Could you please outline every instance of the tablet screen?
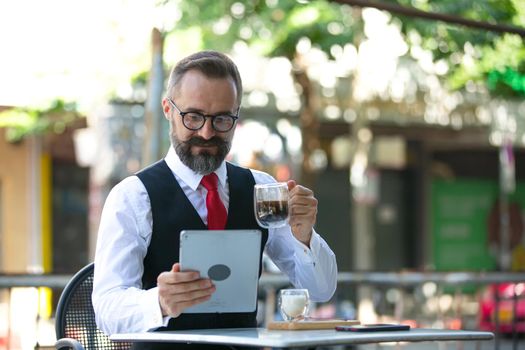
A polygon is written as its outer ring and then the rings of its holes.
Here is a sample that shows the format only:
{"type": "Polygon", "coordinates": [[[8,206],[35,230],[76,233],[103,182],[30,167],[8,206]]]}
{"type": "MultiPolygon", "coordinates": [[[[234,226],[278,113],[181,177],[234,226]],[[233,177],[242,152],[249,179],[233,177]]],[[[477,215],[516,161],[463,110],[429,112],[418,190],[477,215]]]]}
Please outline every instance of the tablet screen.
{"type": "Polygon", "coordinates": [[[183,230],[180,235],[180,262],[182,271],[192,270],[199,271],[201,276],[211,278],[216,287],[216,291],[208,301],[185,309],[184,313],[217,313],[252,312],[256,310],[261,246],[261,232],[257,230],[183,230]]]}

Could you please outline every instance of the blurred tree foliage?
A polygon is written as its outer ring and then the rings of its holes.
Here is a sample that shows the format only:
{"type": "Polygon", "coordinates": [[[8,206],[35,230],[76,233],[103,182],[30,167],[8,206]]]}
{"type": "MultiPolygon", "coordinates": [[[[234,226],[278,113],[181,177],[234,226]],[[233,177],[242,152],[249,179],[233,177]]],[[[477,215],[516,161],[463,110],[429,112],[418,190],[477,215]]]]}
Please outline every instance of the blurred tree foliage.
{"type": "Polygon", "coordinates": [[[263,54],[269,56],[284,56],[293,61],[297,53],[296,48],[297,44],[301,38],[308,37],[313,44],[329,54],[331,47],[335,44],[343,45],[354,41],[354,32],[362,33],[359,22],[361,16],[353,14],[353,9],[349,6],[323,1],[269,0],[250,0],[246,1],[230,0],[211,2],[204,0],[195,0],[191,1],[180,1],[182,16],[175,29],[198,26],[201,31],[204,47],[220,50],[229,50],[236,41],[243,41],[263,54]]]}
{"type": "Polygon", "coordinates": [[[60,134],[64,132],[68,126],[80,117],[79,113],[76,110],[76,105],[73,103],[67,103],[61,100],[54,100],[48,108],[39,109],[19,108],[13,108],[0,112],[0,128],[6,128],[6,137],[9,142],[15,143],[20,141],[25,137],[29,135],[42,134],[52,132],[60,134]]]}
{"type": "MultiPolygon", "coordinates": [[[[194,29],[198,28],[204,47],[228,51],[236,41],[243,41],[263,54],[269,56],[285,56],[292,60],[297,59],[296,47],[300,39],[306,37],[316,46],[331,56],[332,45],[351,43],[357,46],[363,36],[363,23],[360,16],[360,8],[325,0],[223,0],[219,1],[193,0],[164,0],[159,3],[178,2],[182,15],[176,26],[175,31],[194,29]]],[[[450,66],[446,79],[452,89],[463,88],[470,81],[486,83],[493,93],[509,96],[525,94],[525,49],[522,38],[515,34],[502,34],[441,22],[403,16],[393,15],[391,20],[398,23],[409,45],[419,45],[431,51],[435,61],[443,60],[450,66]]],[[[426,11],[458,16],[474,20],[525,27],[525,0],[395,0],[398,4],[426,11]]]]}
{"type": "MultiPolygon", "coordinates": [[[[322,50],[332,59],[335,45],[343,46],[349,42],[358,48],[365,36],[361,8],[326,0],[224,0],[218,1],[196,0],[159,0],[161,6],[176,3],[181,12],[173,30],[194,37],[198,34],[204,48],[228,51],[238,42],[243,42],[265,56],[285,56],[292,62],[294,80],[300,85],[303,102],[300,118],[302,130],[303,148],[302,182],[311,186],[316,172],[310,166],[309,157],[315,149],[319,147],[318,124],[312,88],[298,44],[307,38],[312,46],[322,50]]],[[[483,83],[495,95],[513,96],[525,94],[525,51],[522,38],[514,34],[500,34],[457,25],[393,14],[390,20],[398,25],[410,48],[419,46],[432,52],[434,62],[443,61],[449,69],[443,78],[451,89],[463,89],[473,83],[483,83]]],[[[525,25],[525,0],[395,0],[399,5],[413,7],[421,10],[459,16],[473,20],[521,26],[525,25]]]]}
{"type": "MultiPolygon", "coordinates": [[[[446,77],[451,89],[457,89],[465,87],[470,81],[484,83],[494,95],[509,96],[525,95],[525,48],[523,44],[523,38],[516,34],[503,34],[434,21],[402,17],[398,17],[401,27],[409,45],[419,44],[433,53],[434,60],[445,60],[449,66],[449,72],[446,77]]],[[[494,24],[505,24],[525,28],[525,0],[442,0],[438,1],[422,0],[396,0],[399,4],[414,7],[421,10],[453,15],[473,20],[487,22],[494,24]]]]}

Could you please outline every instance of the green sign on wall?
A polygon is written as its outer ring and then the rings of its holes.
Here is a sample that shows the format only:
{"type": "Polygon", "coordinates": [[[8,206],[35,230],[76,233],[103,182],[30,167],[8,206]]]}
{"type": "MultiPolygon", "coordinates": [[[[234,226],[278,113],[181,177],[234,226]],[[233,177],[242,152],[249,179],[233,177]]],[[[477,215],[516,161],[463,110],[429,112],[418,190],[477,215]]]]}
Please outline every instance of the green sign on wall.
{"type": "Polygon", "coordinates": [[[433,264],[437,271],[470,270],[476,271],[485,270],[493,270],[496,266],[496,259],[489,251],[487,221],[491,209],[498,196],[498,185],[495,181],[471,180],[463,179],[454,181],[438,180],[433,180],[431,194],[431,215],[433,264]]]}

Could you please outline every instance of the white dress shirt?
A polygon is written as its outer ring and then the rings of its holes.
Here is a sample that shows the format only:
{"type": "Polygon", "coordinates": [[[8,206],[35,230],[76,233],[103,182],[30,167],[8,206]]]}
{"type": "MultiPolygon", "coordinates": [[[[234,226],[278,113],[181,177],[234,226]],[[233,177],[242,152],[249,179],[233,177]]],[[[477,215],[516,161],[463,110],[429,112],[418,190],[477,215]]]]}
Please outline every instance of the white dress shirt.
{"type": "MultiPolygon", "coordinates": [[[[158,287],[142,290],[143,261],[146,256],[152,233],[152,217],[150,201],[144,185],[136,176],[130,176],[115,186],[107,197],[102,214],[98,235],[95,259],[95,273],[92,299],[98,327],[108,334],[127,332],[143,332],[167,325],[170,317],[163,317],[159,303],[158,287]]],[[[289,278],[291,283],[298,288],[308,288],[312,301],[328,301],[335,291],[337,280],[337,268],[335,255],[324,240],[314,230],[309,248],[294,237],[289,226],[276,229],[270,229],[265,251],[270,258],[289,278]]],[[[207,224],[206,195],[207,191],[200,184],[202,176],[183,165],[171,146],[165,160],[185,194],[193,205],[205,224],[207,224]]],[[[227,209],[229,202],[226,165],[224,162],[215,172],[219,178],[218,192],[227,209]]],[[[275,182],[274,178],[268,174],[251,169],[256,183],[268,183],[275,182]]]]}

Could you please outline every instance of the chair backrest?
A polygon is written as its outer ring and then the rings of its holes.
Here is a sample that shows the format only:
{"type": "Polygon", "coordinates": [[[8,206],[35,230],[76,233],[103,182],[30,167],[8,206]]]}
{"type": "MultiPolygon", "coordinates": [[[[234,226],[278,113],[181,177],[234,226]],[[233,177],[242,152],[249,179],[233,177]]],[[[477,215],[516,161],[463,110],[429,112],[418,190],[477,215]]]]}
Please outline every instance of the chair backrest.
{"type": "Polygon", "coordinates": [[[66,286],[61,294],[57,308],[56,315],[55,326],[57,339],[68,338],[75,339],[82,344],[85,349],[91,349],[126,350],[131,347],[131,343],[112,342],[96,325],[94,312],[91,299],[93,284],[94,263],[90,263],[75,274],[66,286]]]}

